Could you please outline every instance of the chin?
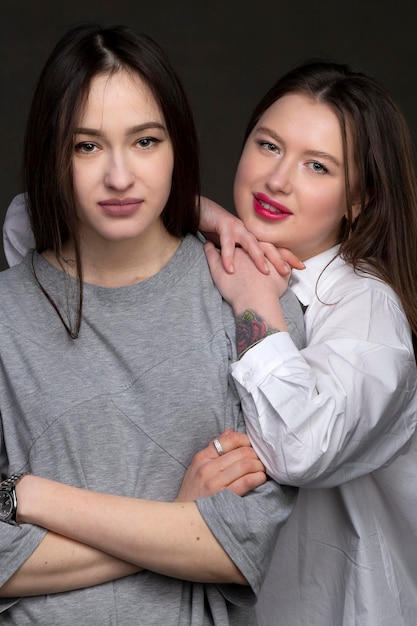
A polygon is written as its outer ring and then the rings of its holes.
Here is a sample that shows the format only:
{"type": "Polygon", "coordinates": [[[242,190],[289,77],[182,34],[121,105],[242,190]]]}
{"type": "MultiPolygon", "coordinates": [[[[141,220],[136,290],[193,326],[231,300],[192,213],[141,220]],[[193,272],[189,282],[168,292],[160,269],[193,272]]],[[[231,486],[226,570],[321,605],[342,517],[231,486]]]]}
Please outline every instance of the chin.
{"type": "Polygon", "coordinates": [[[270,232],[277,230],[274,228],[266,228],[262,225],[250,223],[247,224],[245,222],[245,226],[249,232],[251,232],[257,239],[259,241],[272,244],[278,247],[285,247],[285,244],[284,244],[278,240],[277,232],[270,232]]]}

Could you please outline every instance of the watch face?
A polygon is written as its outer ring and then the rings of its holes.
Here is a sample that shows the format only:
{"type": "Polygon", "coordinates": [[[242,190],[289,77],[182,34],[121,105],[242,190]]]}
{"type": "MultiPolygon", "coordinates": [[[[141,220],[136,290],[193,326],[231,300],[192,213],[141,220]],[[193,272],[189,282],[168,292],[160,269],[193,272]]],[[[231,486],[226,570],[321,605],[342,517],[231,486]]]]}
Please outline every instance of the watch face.
{"type": "Polygon", "coordinates": [[[13,511],[14,502],[10,492],[0,491],[0,520],[7,520],[11,515],[13,511]]]}

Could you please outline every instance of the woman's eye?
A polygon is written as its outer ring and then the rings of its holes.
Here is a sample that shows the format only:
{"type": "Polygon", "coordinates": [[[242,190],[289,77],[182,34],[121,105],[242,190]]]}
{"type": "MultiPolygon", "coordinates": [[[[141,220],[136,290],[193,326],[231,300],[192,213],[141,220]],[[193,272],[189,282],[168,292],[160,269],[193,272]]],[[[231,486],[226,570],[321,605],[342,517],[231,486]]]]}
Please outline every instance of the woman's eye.
{"type": "Polygon", "coordinates": [[[322,164],[318,162],[311,162],[309,165],[311,169],[315,172],[323,174],[328,173],[328,169],[322,164]]]}
{"type": "Polygon", "coordinates": [[[84,142],[76,144],[75,149],[78,152],[86,153],[87,154],[92,153],[96,151],[97,147],[94,143],[90,142],[84,142]]]}
{"type": "Polygon", "coordinates": [[[159,143],[159,140],[153,137],[145,137],[143,138],[142,138],[137,141],[137,145],[142,148],[149,148],[153,146],[157,143],[159,143]]]}
{"type": "Polygon", "coordinates": [[[260,146],[262,149],[272,152],[278,152],[279,150],[279,148],[274,144],[270,142],[264,141],[260,141],[258,142],[260,146]]]}

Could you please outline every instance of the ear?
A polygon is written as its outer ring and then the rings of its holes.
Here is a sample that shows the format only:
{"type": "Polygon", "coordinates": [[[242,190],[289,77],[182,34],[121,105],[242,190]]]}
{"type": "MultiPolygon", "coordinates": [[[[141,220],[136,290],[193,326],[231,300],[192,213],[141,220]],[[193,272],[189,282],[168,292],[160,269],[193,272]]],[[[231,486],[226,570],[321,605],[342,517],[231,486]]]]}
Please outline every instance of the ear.
{"type": "MultiPolygon", "coordinates": [[[[352,214],[351,212],[352,220],[352,224],[354,223],[361,212],[361,205],[358,201],[358,203],[354,203],[351,208],[352,214]]],[[[344,216],[347,222],[349,218],[348,212],[346,209],[344,216]]]]}
{"type": "MultiPolygon", "coordinates": [[[[368,190],[365,195],[364,203],[363,206],[359,198],[353,198],[353,201],[351,209],[352,213],[352,223],[354,223],[359,216],[364,205],[365,209],[373,199],[373,195],[372,190],[368,190]]],[[[348,219],[347,212],[345,214],[345,218],[348,219]]]]}
{"type": "Polygon", "coordinates": [[[360,214],[361,212],[361,203],[359,202],[355,203],[354,203],[351,208],[352,214],[352,222],[354,223],[360,214]]]}

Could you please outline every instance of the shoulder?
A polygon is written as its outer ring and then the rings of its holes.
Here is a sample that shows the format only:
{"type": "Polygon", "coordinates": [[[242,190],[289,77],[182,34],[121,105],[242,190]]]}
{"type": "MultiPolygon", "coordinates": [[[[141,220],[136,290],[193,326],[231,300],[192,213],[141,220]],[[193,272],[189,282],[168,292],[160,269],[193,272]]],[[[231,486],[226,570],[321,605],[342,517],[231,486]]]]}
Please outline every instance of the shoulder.
{"type": "Polygon", "coordinates": [[[399,298],[393,289],[381,279],[374,275],[369,271],[355,270],[341,258],[337,257],[334,261],[324,268],[323,272],[318,278],[316,288],[316,297],[326,303],[335,303],[339,300],[346,297],[353,296],[359,299],[366,294],[370,294],[374,297],[390,300],[400,306],[399,298]]]}
{"type": "Polygon", "coordinates": [[[196,288],[204,288],[205,291],[210,291],[219,295],[219,293],[212,279],[209,267],[204,250],[204,241],[197,236],[188,234],[183,241],[178,252],[178,267],[183,276],[188,282],[190,286],[195,285],[196,288]]]}
{"type": "Polygon", "coordinates": [[[0,291],[1,295],[0,302],[0,322],[4,322],[6,319],[12,321],[21,315],[23,310],[29,310],[33,305],[35,300],[39,295],[40,291],[37,287],[32,274],[31,267],[31,252],[25,259],[18,264],[4,271],[0,272],[0,291]]]}
{"type": "Polygon", "coordinates": [[[217,321],[230,339],[233,352],[235,349],[235,317],[231,306],[223,299],[212,278],[204,250],[204,239],[199,236],[187,235],[183,242],[189,250],[188,266],[190,282],[190,287],[193,291],[193,307],[201,309],[202,319],[207,320],[213,317],[217,318],[217,321]],[[196,298],[196,291],[193,290],[197,290],[200,296],[196,298]]]}
{"type": "Polygon", "coordinates": [[[409,325],[400,300],[392,288],[383,281],[369,274],[355,271],[345,263],[335,267],[331,281],[324,273],[316,286],[316,295],[308,309],[305,318],[308,335],[311,341],[318,342],[331,339],[361,339],[372,343],[396,346],[403,345],[411,352],[411,334],[409,325]]]}
{"type": "Polygon", "coordinates": [[[19,263],[5,270],[0,272],[0,287],[2,296],[9,291],[14,292],[18,292],[21,284],[29,279],[31,280],[30,259],[31,253],[19,263]]]}
{"type": "Polygon", "coordinates": [[[196,236],[189,234],[184,237],[184,238],[176,255],[176,261],[180,270],[191,272],[197,263],[198,267],[207,266],[206,258],[204,253],[203,242],[196,236]]]}

